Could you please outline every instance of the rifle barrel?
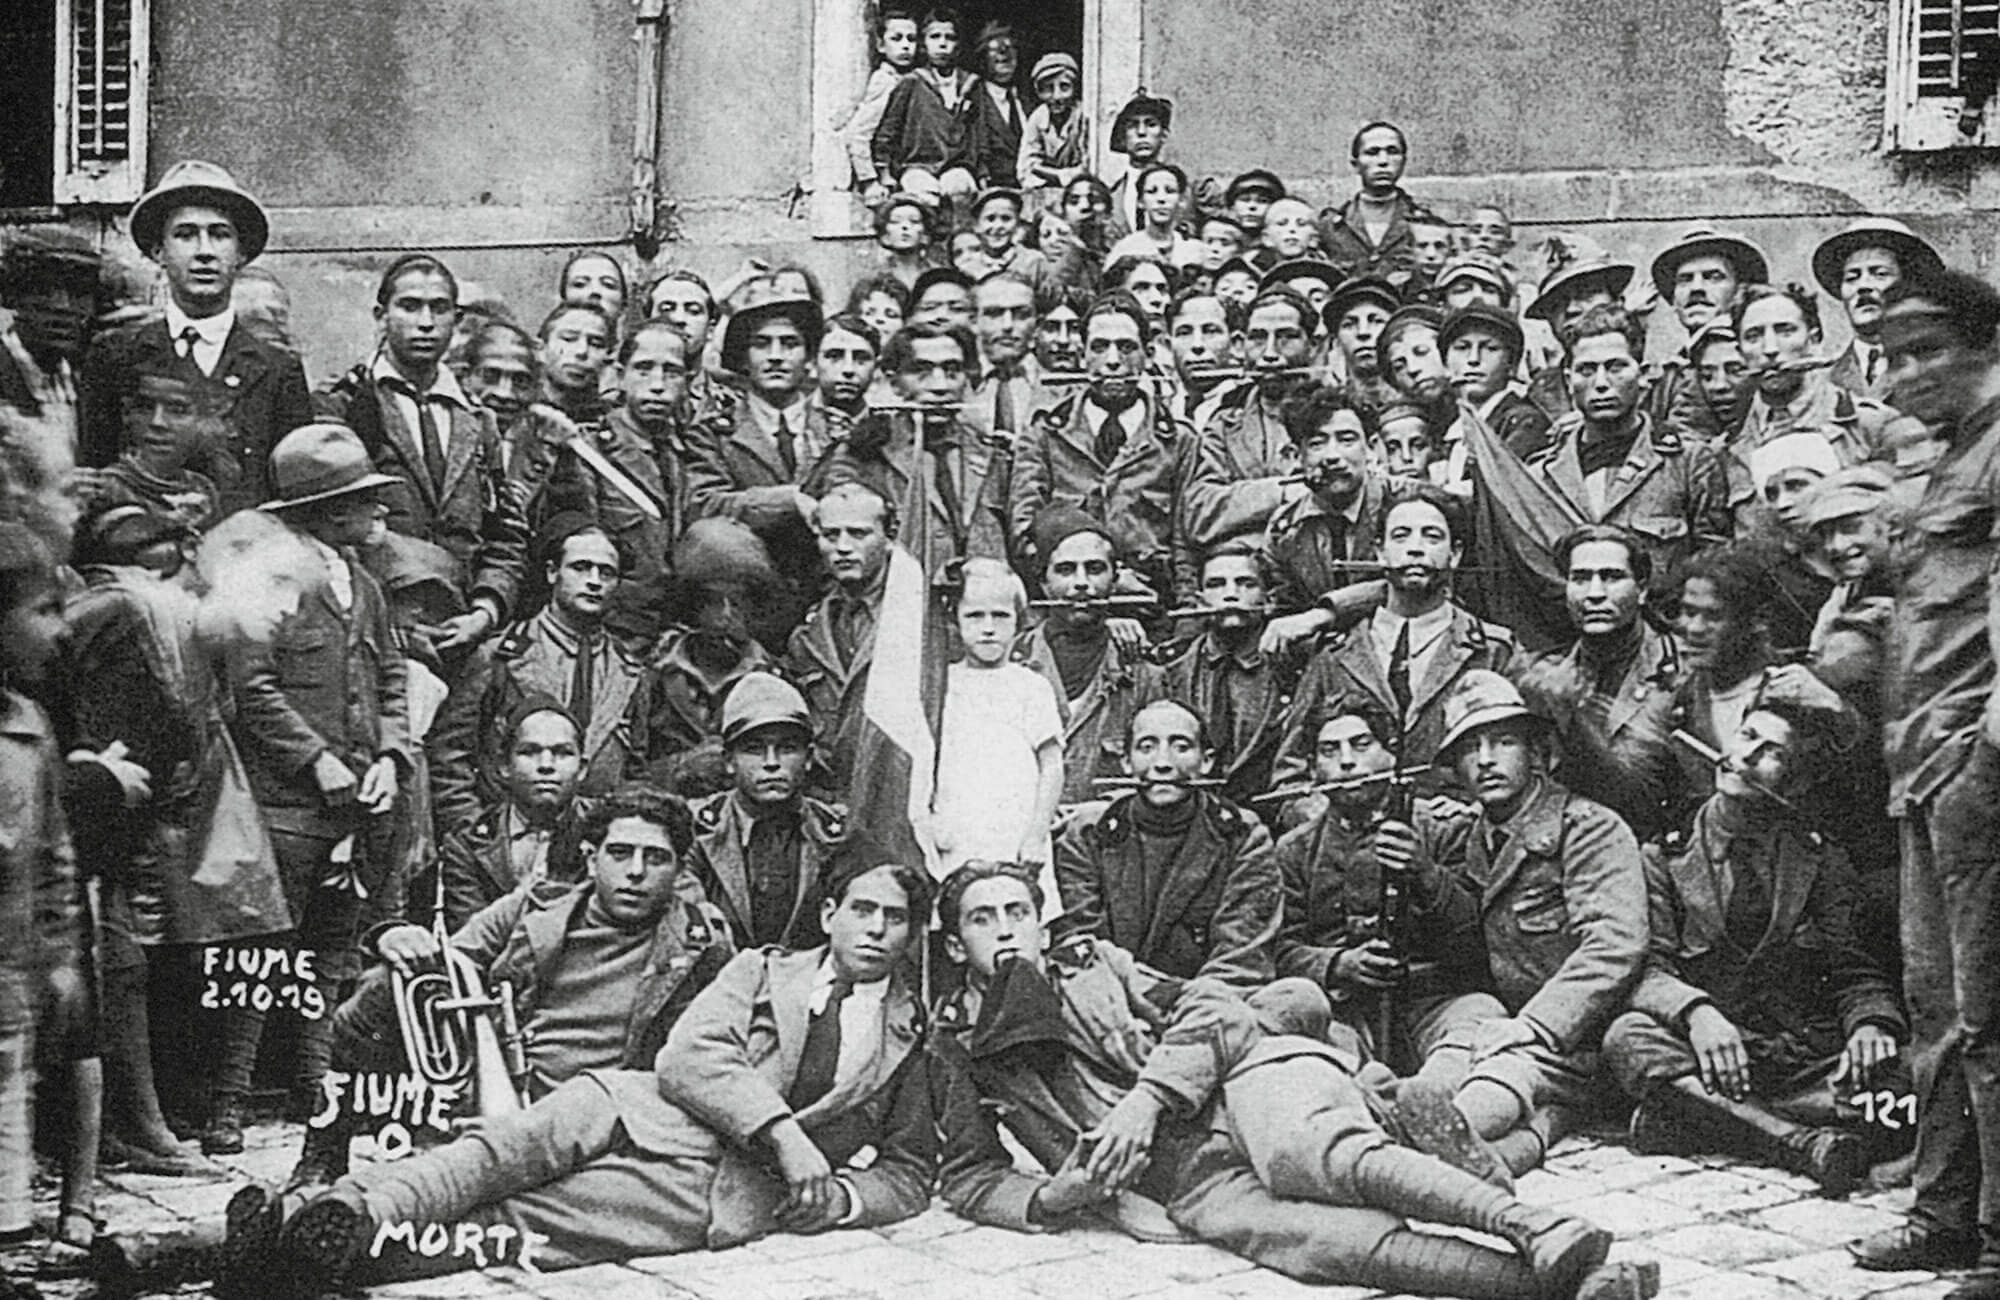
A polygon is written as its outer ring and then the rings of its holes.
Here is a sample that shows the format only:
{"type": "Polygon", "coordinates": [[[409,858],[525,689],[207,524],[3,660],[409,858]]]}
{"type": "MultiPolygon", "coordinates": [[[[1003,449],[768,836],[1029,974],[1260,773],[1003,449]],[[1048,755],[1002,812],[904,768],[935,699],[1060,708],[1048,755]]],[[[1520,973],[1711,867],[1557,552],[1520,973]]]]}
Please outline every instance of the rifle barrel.
{"type": "Polygon", "coordinates": [[[1421,768],[1402,768],[1363,776],[1316,783],[1310,785],[1281,788],[1251,797],[1251,803],[1273,802],[1337,791],[1364,788],[1371,785],[1387,783],[1393,784],[1411,782],[1429,770],[1421,768]]]}

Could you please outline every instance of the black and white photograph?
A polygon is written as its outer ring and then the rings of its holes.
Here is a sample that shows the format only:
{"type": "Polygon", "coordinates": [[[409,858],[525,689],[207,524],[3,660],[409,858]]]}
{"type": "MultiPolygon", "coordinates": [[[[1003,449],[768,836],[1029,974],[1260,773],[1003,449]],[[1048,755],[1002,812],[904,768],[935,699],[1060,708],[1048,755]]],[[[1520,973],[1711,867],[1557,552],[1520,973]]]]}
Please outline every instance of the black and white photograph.
{"type": "Polygon", "coordinates": [[[2000,1300],[2000,0],[427,0],[0,0],[0,1300],[2000,1300]]]}

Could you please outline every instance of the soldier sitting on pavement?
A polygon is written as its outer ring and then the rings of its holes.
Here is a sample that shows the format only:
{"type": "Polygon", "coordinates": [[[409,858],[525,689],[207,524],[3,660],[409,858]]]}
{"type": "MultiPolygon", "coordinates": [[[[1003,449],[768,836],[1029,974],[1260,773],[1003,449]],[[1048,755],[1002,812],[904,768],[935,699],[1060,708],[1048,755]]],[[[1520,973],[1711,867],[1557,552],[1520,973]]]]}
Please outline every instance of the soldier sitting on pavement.
{"type": "Polygon", "coordinates": [[[948,955],[966,967],[966,984],[937,1009],[931,1049],[945,1137],[941,1193],[954,1210],[976,1221],[1026,1231],[1066,1227],[1094,1210],[1149,1240],[1188,1234],[1301,1280],[1428,1294],[1497,1297],[1643,1296],[1657,1280],[1635,1264],[1604,1266],[1611,1235],[1577,1217],[1530,1205],[1447,1161],[1477,1146],[1442,1094],[1405,1086],[1405,1100],[1434,1134],[1438,1156],[1396,1144],[1403,1121],[1357,1084],[1324,1044],[1295,1032],[1326,1012],[1323,996],[1305,980],[1280,980],[1245,998],[1213,979],[1175,980],[1149,968],[1106,939],[1077,936],[1051,949],[1040,920],[1043,902],[1033,878],[1010,866],[973,861],[947,881],[937,909],[948,955]],[[1405,1219],[1472,1228],[1504,1238],[1513,1251],[1411,1228],[1405,1219]],[[1042,1168],[1023,1172],[999,1136],[1002,1123],[1042,1168]]]}
{"type": "Polygon", "coordinates": [[[1330,705],[1316,734],[1314,781],[1339,785],[1325,793],[1325,812],[1280,836],[1274,853],[1283,889],[1282,925],[1274,949],[1279,976],[1309,978],[1328,992],[1336,1020],[1353,1034],[1355,1054],[1379,1060],[1401,1075],[1463,1073],[1463,1051],[1439,1053],[1455,1031],[1507,1016],[1506,1010],[1490,992],[1476,902],[1449,871],[1462,857],[1473,814],[1450,800],[1431,800],[1400,814],[1390,797],[1396,776],[1392,719],[1363,700],[1330,705]]]}
{"type": "Polygon", "coordinates": [[[1212,772],[1214,755],[1203,722],[1186,705],[1170,700],[1150,704],[1133,715],[1126,737],[1126,770],[1136,790],[1079,812],[1055,842],[1055,871],[1066,921],[1079,931],[1105,938],[1169,975],[1184,979],[1205,975],[1249,990],[1270,982],[1274,974],[1273,951],[1281,902],[1269,833],[1256,817],[1199,785],[1212,772]]]}
{"type": "MultiPolygon", "coordinates": [[[[601,1068],[643,1068],[651,1062],[683,1008],[735,952],[726,919],[712,905],[685,902],[674,887],[694,848],[693,822],[683,801],[647,786],[624,787],[595,803],[579,830],[585,879],[524,885],[481,910],[447,940],[482,970],[491,993],[504,981],[513,985],[528,1075],[519,1083],[530,1098],[539,1098],[584,1071],[601,1068]]],[[[382,960],[333,1014],[332,1069],[351,1089],[360,1073],[403,1074],[414,1067],[405,1054],[391,972],[411,975],[440,957],[436,934],[420,926],[399,923],[378,931],[371,946],[382,960]]],[[[355,1116],[329,1085],[322,1112],[310,1125],[289,1188],[329,1183],[346,1172],[355,1116]]],[[[479,1109],[497,1114],[489,1097],[479,1109]]]]}
{"type": "Polygon", "coordinates": [[[1793,800],[1825,764],[1829,738],[1819,717],[1793,705],[1754,702],[1716,767],[1712,791],[1688,834],[1649,848],[1645,862],[1652,927],[1651,957],[1628,1010],[1604,1034],[1605,1063],[1639,1104],[1631,1124],[1632,1146],[1645,1153],[1715,1151],[1804,1174],[1828,1196],[1842,1196],[1865,1180],[1870,1154],[1886,1159],[1895,1137],[1909,1134],[1892,1111],[1877,1120],[1872,1096],[1909,1097],[1912,1085],[1897,1053],[1908,1028],[1893,986],[1856,936],[1857,879],[1843,852],[1806,826],[1793,800]],[[1865,1120],[1852,1097],[1872,1093],[1866,1116],[1891,1143],[1872,1144],[1855,1131],[1865,1120]]]}

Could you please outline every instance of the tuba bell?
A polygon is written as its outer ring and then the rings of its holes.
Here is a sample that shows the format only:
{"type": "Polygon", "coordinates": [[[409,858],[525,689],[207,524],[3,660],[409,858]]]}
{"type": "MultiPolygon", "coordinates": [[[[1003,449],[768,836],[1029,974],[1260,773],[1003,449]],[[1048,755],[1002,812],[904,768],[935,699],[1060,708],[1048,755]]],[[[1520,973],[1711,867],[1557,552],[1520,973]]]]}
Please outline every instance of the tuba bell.
{"type": "Polygon", "coordinates": [[[442,970],[424,970],[410,976],[392,970],[391,983],[402,1041],[413,1072],[434,1086],[455,1088],[461,1096],[472,1095],[479,1118],[493,1118],[525,1107],[528,1066],[511,983],[503,980],[491,994],[478,964],[448,943],[443,928],[443,907],[439,906],[433,926],[442,970]]]}

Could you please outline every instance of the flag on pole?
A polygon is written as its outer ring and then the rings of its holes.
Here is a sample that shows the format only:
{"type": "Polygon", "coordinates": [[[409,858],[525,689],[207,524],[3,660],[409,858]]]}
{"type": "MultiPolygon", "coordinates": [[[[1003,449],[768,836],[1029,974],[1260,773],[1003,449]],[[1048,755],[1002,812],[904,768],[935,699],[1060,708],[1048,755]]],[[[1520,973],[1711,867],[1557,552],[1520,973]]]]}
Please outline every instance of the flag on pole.
{"type": "Polygon", "coordinates": [[[1540,477],[1470,408],[1462,408],[1461,426],[1475,481],[1473,531],[1479,553],[1474,566],[1484,584],[1484,618],[1512,627],[1524,647],[1536,650],[1568,641],[1573,635],[1564,604],[1565,575],[1558,570],[1553,549],[1565,534],[1590,521],[1556,489],[1540,477]]]}
{"type": "Polygon", "coordinates": [[[857,740],[849,798],[853,822],[898,859],[913,865],[920,861],[934,878],[940,861],[928,827],[935,777],[950,631],[937,594],[937,574],[926,571],[924,557],[930,554],[929,464],[919,429],[912,429],[911,466],[904,483],[897,532],[889,553],[857,740]]]}

